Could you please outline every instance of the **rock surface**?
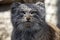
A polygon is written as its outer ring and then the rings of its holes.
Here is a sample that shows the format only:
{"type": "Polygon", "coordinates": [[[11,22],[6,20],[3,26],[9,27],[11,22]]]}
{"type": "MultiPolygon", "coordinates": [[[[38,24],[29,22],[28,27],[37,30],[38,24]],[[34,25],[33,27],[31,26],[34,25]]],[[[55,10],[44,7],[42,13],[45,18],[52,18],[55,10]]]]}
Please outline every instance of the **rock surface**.
{"type": "Polygon", "coordinates": [[[12,27],[11,21],[11,17],[10,14],[11,16],[10,12],[10,8],[9,7],[11,6],[7,5],[9,6],[5,5],[6,6],[2,5],[0,7],[0,40],[11,40],[11,33],[13,28],[12,27]]]}
{"type": "Polygon", "coordinates": [[[12,0],[0,0],[0,4],[9,4],[13,2],[12,0]]]}

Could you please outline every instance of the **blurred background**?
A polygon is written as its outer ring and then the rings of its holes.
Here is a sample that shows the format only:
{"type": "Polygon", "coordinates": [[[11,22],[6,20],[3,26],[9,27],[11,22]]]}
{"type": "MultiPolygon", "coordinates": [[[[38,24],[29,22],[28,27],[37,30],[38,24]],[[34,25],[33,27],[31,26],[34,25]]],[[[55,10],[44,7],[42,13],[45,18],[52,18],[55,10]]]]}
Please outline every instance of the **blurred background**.
{"type": "Polygon", "coordinates": [[[15,1],[17,2],[26,3],[35,3],[39,1],[44,2],[44,0],[0,0],[0,4],[10,4],[15,1]]]}

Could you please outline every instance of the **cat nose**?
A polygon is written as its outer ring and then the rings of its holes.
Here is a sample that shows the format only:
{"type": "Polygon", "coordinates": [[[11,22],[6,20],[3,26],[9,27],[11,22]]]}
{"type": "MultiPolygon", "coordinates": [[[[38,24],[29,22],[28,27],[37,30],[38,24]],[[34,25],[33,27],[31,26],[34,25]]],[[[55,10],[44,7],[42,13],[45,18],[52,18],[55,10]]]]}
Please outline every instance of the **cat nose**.
{"type": "Polygon", "coordinates": [[[26,17],[27,21],[31,20],[30,19],[30,17],[26,17]]]}

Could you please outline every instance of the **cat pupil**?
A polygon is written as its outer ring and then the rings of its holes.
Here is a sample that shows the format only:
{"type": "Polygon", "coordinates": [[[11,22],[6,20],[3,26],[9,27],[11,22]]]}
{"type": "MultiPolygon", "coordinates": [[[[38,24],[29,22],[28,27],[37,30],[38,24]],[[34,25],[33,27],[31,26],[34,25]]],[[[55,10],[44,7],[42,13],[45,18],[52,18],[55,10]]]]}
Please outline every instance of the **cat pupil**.
{"type": "Polygon", "coordinates": [[[23,11],[21,11],[19,12],[25,14],[25,12],[23,11]]]}

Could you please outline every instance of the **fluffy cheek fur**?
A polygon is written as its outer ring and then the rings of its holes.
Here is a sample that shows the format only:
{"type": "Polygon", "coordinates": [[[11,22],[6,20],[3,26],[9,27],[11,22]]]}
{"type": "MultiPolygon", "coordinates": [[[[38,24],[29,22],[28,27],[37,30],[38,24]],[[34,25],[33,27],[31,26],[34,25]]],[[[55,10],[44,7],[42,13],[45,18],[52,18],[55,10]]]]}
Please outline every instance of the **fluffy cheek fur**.
{"type": "Polygon", "coordinates": [[[15,27],[14,28],[16,27],[17,29],[19,29],[19,30],[24,30],[24,29],[33,29],[34,30],[34,29],[39,29],[39,26],[41,26],[39,24],[40,21],[37,18],[33,18],[30,20],[30,22],[26,22],[26,21],[24,21],[23,17],[22,19],[18,19],[16,20],[16,18],[15,18],[16,21],[13,20],[13,23],[15,27]],[[23,20],[22,20],[23,19],[23,20]]]}
{"type": "Polygon", "coordinates": [[[39,24],[41,20],[40,21],[41,17],[40,19],[39,15],[35,15],[31,14],[30,17],[30,19],[28,23],[26,18],[28,17],[24,16],[26,14],[23,14],[23,17],[19,17],[21,16],[17,14],[15,15],[16,14],[12,14],[12,22],[14,26],[15,27],[19,29],[29,28],[33,27],[37,25],[39,26],[39,24]],[[32,17],[32,15],[33,15],[33,16],[32,17]]]}

